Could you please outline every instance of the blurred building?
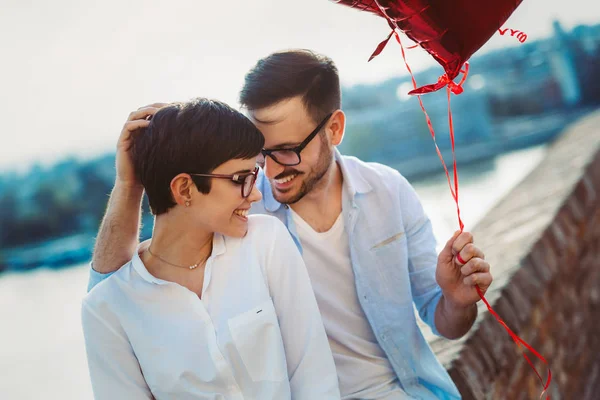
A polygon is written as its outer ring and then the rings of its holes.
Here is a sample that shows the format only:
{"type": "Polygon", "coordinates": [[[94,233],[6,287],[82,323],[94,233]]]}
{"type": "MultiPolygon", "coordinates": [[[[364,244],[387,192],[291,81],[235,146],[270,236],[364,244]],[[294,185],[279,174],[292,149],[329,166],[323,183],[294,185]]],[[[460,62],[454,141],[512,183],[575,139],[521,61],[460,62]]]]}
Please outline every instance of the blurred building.
{"type": "Polygon", "coordinates": [[[549,57],[551,62],[553,75],[557,78],[560,87],[563,100],[567,106],[573,106],[579,103],[581,99],[581,90],[577,72],[576,63],[573,47],[571,44],[571,38],[563,29],[558,21],[554,21],[553,25],[554,31],[554,47],[549,53],[549,57]]]}

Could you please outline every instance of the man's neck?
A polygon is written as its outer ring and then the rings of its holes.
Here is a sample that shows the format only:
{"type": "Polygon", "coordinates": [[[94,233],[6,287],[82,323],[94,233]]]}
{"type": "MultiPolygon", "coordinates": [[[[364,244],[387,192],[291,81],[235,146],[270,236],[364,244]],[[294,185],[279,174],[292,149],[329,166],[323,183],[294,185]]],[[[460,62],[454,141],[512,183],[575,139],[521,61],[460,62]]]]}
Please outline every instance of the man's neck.
{"type": "Polygon", "coordinates": [[[340,166],[334,161],[331,167],[315,188],[311,192],[306,194],[300,201],[290,205],[293,210],[317,232],[324,232],[329,230],[334,224],[342,210],[342,201],[343,177],[340,166]]]}

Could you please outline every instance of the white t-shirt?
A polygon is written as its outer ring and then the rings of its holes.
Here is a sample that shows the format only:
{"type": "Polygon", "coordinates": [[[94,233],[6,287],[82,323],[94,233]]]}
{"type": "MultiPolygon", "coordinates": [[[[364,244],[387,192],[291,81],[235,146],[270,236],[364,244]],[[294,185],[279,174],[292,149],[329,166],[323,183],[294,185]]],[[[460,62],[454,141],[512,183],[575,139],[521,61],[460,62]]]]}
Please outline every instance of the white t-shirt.
{"type": "Polygon", "coordinates": [[[137,253],[131,261],[90,291],[83,301],[82,319],[90,372],[95,398],[99,400],[166,399],[220,399],[224,400],[263,399],[279,400],[284,399],[339,399],[336,370],[307,273],[298,250],[283,224],[274,217],[250,215],[248,234],[243,238],[230,238],[215,233],[212,253],[205,266],[202,299],[181,285],[156,278],[149,273],[137,253]]]}
{"type": "Polygon", "coordinates": [[[411,398],[401,388],[391,365],[376,339],[358,300],[350,255],[348,236],[345,229],[342,213],[329,231],[320,233],[313,230],[311,226],[292,210],[292,214],[303,249],[303,256],[312,284],[336,365],[342,399],[359,399],[398,400],[411,398]]]}

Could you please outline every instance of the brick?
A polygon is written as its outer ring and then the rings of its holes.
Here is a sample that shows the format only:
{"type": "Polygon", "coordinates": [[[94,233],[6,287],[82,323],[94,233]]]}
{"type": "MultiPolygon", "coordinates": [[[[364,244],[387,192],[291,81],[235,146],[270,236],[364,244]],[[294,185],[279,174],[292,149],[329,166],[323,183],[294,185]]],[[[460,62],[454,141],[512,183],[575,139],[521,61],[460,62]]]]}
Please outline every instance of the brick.
{"type": "Polygon", "coordinates": [[[567,246],[567,238],[560,224],[555,222],[550,227],[550,231],[554,240],[554,249],[559,253],[563,252],[567,246]]]}
{"type": "Polygon", "coordinates": [[[576,196],[571,196],[567,201],[565,205],[566,210],[570,213],[574,221],[578,222],[585,221],[586,216],[584,211],[584,207],[580,203],[576,196]]]}
{"type": "MultiPolygon", "coordinates": [[[[521,326],[526,325],[529,319],[532,308],[532,300],[526,296],[524,291],[521,286],[527,277],[525,274],[517,274],[513,280],[515,283],[507,288],[507,294],[506,299],[510,302],[515,314],[518,325],[514,325],[514,329],[520,330],[521,326]]],[[[535,291],[529,294],[532,296],[535,295],[535,291]]]]}
{"type": "Polygon", "coordinates": [[[463,400],[474,400],[478,399],[473,391],[473,387],[474,383],[470,377],[468,372],[469,366],[465,365],[465,361],[461,360],[456,367],[450,370],[450,375],[457,387],[462,396],[463,400]]]}
{"type": "Polygon", "coordinates": [[[600,158],[597,157],[588,167],[586,171],[586,174],[592,183],[593,181],[595,187],[600,187],[600,158]]]}

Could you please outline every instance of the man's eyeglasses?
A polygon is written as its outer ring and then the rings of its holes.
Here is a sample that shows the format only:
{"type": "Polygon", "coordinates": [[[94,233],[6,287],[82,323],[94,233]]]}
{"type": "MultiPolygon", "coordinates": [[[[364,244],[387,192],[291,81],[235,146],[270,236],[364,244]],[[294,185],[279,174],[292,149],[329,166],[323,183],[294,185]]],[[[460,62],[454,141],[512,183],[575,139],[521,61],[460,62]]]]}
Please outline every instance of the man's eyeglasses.
{"type": "Polygon", "coordinates": [[[295,147],[282,149],[263,149],[258,157],[257,163],[262,167],[265,165],[267,156],[271,157],[278,164],[285,166],[294,166],[301,163],[301,152],[313,139],[316,136],[332,115],[330,112],[319,124],[305,139],[302,143],[295,147]]]}
{"type": "Polygon", "coordinates": [[[201,174],[187,173],[192,176],[192,181],[194,176],[201,177],[207,177],[221,179],[229,179],[236,183],[241,185],[241,193],[243,198],[247,198],[251,193],[257,178],[259,168],[255,166],[255,169],[251,172],[239,174],[226,175],[222,174],[201,174]]]}

